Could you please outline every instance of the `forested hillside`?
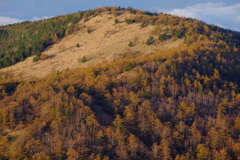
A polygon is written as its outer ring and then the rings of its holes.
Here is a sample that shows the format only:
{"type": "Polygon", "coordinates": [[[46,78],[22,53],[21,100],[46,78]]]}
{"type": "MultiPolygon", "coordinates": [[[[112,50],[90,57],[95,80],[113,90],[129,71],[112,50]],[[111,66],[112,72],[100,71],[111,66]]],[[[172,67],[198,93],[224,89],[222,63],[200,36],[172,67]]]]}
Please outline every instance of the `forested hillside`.
{"type": "MultiPolygon", "coordinates": [[[[209,25],[197,20],[183,18],[162,14],[157,14],[129,9],[125,11],[133,13],[142,12],[144,18],[146,15],[149,19],[142,19],[126,20],[126,23],[138,23],[143,26],[148,25],[166,25],[170,27],[163,29],[157,26],[147,41],[145,45],[158,45],[163,41],[182,38],[185,42],[177,48],[156,51],[150,54],[139,52],[133,52],[129,48],[116,60],[95,65],[82,69],[77,69],[53,73],[47,77],[39,79],[33,78],[26,80],[13,79],[11,74],[2,77],[0,81],[0,159],[47,159],[87,159],[91,160],[126,159],[145,160],[149,159],[178,160],[206,160],[210,159],[219,160],[231,160],[240,159],[240,44],[240,33],[234,32],[209,25]]],[[[119,13],[115,9],[114,14],[119,13]]],[[[134,45],[132,41],[129,46],[134,45]]]]}

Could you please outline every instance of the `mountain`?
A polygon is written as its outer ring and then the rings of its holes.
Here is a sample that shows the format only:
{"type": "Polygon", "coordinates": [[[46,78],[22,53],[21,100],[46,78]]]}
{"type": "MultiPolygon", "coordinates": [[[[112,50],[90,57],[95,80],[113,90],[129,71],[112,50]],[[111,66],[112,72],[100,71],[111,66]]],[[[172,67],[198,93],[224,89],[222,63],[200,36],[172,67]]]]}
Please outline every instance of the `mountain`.
{"type": "Polygon", "coordinates": [[[52,19],[5,26],[1,30],[1,34],[11,35],[22,27],[26,27],[23,36],[27,45],[39,33],[49,34],[46,39],[43,38],[35,44],[41,44],[42,48],[36,48],[34,43],[28,46],[36,49],[36,52],[20,53],[18,45],[24,42],[15,37],[8,41],[15,41],[11,46],[6,38],[1,40],[1,44],[9,44],[8,49],[3,45],[2,60],[7,62],[16,55],[24,55],[22,62],[6,65],[1,69],[0,94],[0,159],[126,159],[174,159],[178,160],[193,159],[240,159],[240,92],[240,53],[239,49],[240,33],[210,25],[198,20],[136,10],[131,8],[105,7],[69,15],[56,17],[52,19]],[[72,25],[72,31],[68,33],[64,30],[63,34],[59,36],[59,28],[68,28],[72,25]],[[43,26],[50,23],[53,27],[48,28],[43,26]],[[71,17],[74,21],[69,21],[67,17],[71,17]]]}

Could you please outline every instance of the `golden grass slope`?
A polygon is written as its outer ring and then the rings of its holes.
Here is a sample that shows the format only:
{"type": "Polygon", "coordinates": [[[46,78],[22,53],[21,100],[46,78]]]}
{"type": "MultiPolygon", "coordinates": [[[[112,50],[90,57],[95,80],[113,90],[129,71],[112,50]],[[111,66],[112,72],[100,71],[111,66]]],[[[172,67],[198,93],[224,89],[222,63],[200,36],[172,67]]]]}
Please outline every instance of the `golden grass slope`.
{"type": "MultiPolygon", "coordinates": [[[[157,50],[163,50],[176,47],[183,43],[182,39],[174,41],[172,40],[162,42],[157,45],[146,45],[147,39],[151,36],[152,32],[156,26],[148,25],[147,27],[141,28],[140,23],[125,24],[125,18],[134,18],[135,14],[125,13],[116,17],[113,15],[106,13],[102,13],[97,16],[93,18],[86,22],[81,21],[78,25],[82,29],[75,33],[66,37],[57,43],[52,46],[47,50],[42,53],[47,55],[50,57],[48,59],[39,61],[34,63],[33,60],[34,57],[28,57],[25,61],[17,63],[16,65],[1,69],[0,73],[6,73],[10,72],[14,74],[15,77],[21,77],[25,79],[32,77],[43,77],[53,71],[62,71],[67,69],[71,69],[79,67],[85,67],[96,64],[106,61],[113,60],[119,57],[119,55],[129,50],[146,54],[154,52],[157,50]],[[81,64],[81,60],[84,55],[88,60],[87,62],[81,64]],[[128,46],[128,45],[131,40],[134,44],[133,48],[128,46]],[[117,18],[120,22],[120,23],[115,24],[115,19],[117,18]],[[76,45],[79,44],[79,47],[76,45]],[[90,31],[91,33],[87,32],[90,31]]],[[[161,27],[166,28],[166,25],[161,27]]]]}

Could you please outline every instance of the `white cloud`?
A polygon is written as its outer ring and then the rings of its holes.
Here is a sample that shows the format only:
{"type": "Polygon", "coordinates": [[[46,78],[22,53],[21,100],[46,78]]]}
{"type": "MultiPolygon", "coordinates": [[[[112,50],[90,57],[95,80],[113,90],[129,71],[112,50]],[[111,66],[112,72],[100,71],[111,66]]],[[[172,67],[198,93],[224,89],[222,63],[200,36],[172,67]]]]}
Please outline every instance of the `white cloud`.
{"type": "Polygon", "coordinates": [[[0,25],[4,25],[16,23],[24,21],[19,19],[13,18],[0,16],[0,25]]]}
{"type": "MultiPolygon", "coordinates": [[[[0,16],[0,25],[5,25],[17,23],[25,21],[26,20],[23,20],[15,18],[8,17],[0,16]]],[[[33,16],[32,21],[37,21],[43,19],[48,19],[52,17],[44,16],[42,17],[34,17],[33,16]]]]}
{"type": "Polygon", "coordinates": [[[44,16],[42,17],[34,17],[33,16],[32,21],[36,21],[44,19],[48,19],[52,17],[44,16]]]}
{"type": "Polygon", "coordinates": [[[204,21],[207,23],[213,24],[221,26],[225,26],[225,28],[231,29],[235,30],[240,31],[240,24],[239,26],[240,20],[240,3],[228,6],[224,3],[222,2],[218,3],[214,3],[211,2],[207,3],[202,3],[191,6],[188,6],[182,9],[175,9],[171,11],[167,12],[170,14],[179,16],[188,17],[199,19],[204,21]]]}

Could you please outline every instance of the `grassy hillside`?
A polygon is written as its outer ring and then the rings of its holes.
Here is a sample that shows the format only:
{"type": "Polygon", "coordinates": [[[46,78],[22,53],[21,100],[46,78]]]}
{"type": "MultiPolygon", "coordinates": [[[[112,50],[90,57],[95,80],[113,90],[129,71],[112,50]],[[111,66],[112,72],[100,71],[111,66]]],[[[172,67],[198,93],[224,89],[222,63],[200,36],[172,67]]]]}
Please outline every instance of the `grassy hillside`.
{"type": "MultiPolygon", "coordinates": [[[[230,37],[229,31],[218,28],[218,27],[206,25],[202,22],[195,20],[182,18],[161,14],[146,12],[137,10],[130,8],[108,7],[103,8],[99,8],[94,10],[79,12],[78,13],[61,16],[45,20],[42,20],[34,22],[23,22],[19,24],[8,25],[0,27],[0,68],[1,68],[13,65],[18,62],[23,61],[27,58],[33,55],[37,55],[35,62],[39,59],[42,52],[48,47],[59,41],[61,39],[68,35],[76,32],[82,29],[83,25],[81,26],[78,24],[81,20],[85,22],[103,12],[106,12],[111,15],[117,16],[127,12],[137,15],[139,15],[133,18],[126,18],[125,20],[127,24],[136,23],[140,23],[140,27],[145,27],[149,25],[165,25],[171,29],[163,33],[159,39],[162,40],[169,38],[171,38],[165,35],[170,33],[178,38],[186,37],[185,32],[191,28],[194,28],[193,32],[203,33],[203,32],[217,41],[224,39],[228,41],[228,44],[235,45],[239,42],[239,34],[232,32],[230,37]],[[210,27],[211,31],[215,31],[218,32],[214,34],[208,33],[210,27]],[[178,26],[171,30],[172,26],[178,26]],[[204,25],[208,27],[203,28],[204,25]]],[[[116,18],[114,23],[119,23],[118,19],[116,18]]]]}
{"type": "Polygon", "coordinates": [[[177,47],[146,53],[129,50],[134,44],[129,43],[128,49],[115,60],[91,66],[54,73],[44,78],[30,78],[26,80],[13,79],[13,75],[1,76],[0,86],[0,159],[88,159],[93,160],[106,159],[162,159],[166,160],[211,159],[217,160],[222,159],[227,160],[240,159],[240,92],[240,72],[239,33],[208,25],[200,21],[161,14],[157,15],[146,12],[129,9],[127,12],[142,14],[142,17],[148,18],[140,22],[141,16],[131,20],[126,19],[125,23],[138,23],[144,27],[148,25],[156,25],[151,35],[143,43],[147,46],[157,46],[170,39],[174,40],[183,39],[184,43],[177,47]],[[165,25],[169,27],[161,27],[165,25]]]}
{"type": "MultiPolygon", "coordinates": [[[[22,76],[23,78],[35,76],[42,77],[54,71],[62,71],[68,69],[86,67],[90,65],[116,59],[127,50],[130,50],[134,52],[150,53],[160,49],[176,47],[183,43],[183,39],[171,40],[161,42],[159,45],[147,45],[146,42],[152,33],[151,33],[155,28],[159,28],[159,26],[148,25],[142,28],[139,22],[128,24],[125,21],[126,18],[134,18],[142,14],[131,14],[126,11],[121,13],[121,15],[116,16],[108,12],[104,12],[88,20],[87,22],[81,21],[76,25],[80,28],[80,30],[71,35],[66,36],[56,44],[53,45],[43,52],[40,58],[41,60],[37,62],[33,62],[36,57],[30,57],[24,61],[13,66],[5,68],[0,70],[1,73],[12,71],[16,77],[22,76]],[[85,57],[85,61],[81,61],[83,57],[85,57]],[[43,55],[48,58],[43,59],[43,55]],[[114,22],[117,18],[118,23],[114,22]],[[131,46],[128,45],[132,42],[131,46]]],[[[161,27],[166,29],[166,26],[161,27]]],[[[154,38],[157,38],[156,34],[154,38]]]]}
{"type": "Polygon", "coordinates": [[[40,56],[42,51],[43,51],[49,46],[55,43],[67,35],[71,34],[75,32],[79,29],[76,24],[82,20],[86,21],[90,18],[104,11],[111,9],[112,8],[104,8],[88,11],[81,11],[77,13],[60,16],[49,19],[32,22],[27,21],[22,23],[4,26],[0,26],[0,68],[10,66],[15,64],[18,62],[25,60],[28,56],[36,55],[40,56]]]}
{"type": "MultiPolygon", "coordinates": [[[[226,30],[214,26],[208,25],[200,21],[191,19],[181,18],[174,16],[163,14],[162,13],[158,14],[136,10],[129,8],[125,9],[116,7],[111,8],[101,8],[85,12],[80,12],[74,15],[84,17],[74,22],[77,24],[69,23],[63,26],[67,28],[72,28],[65,31],[65,36],[61,39],[59,38],[58,33],[54,33],[49,47],[42,52],[38,52],[38,56],[30,56],[24,61],[12,66],[3,68],[0,70],[0,74],[5,74],[11,72],[17,77],[28,78],[36,76],[37,77],[43,77],[52,72],[60,72],[68,69],[83,68],[90,66],[94,64],[117,59],[126,52],[131,52],[147,54],[162,50],[166,50],[184,45],[188,46],[189,45],[196,42],[199,39],[203,40],[207,38],[214,42],[218,42],[222,41],[233,48],[236,52],[239,46],[239,33],[226,30]],[[82,58],[86,58],[83,64],[82,62],[82,58]],[[68,34],[70,29],[72,34],[68,34]]],[[[73,15],[59,17],[57,19],[64,19],[67,17],[72,17],[73,15]]],[[[7,62],[11,62],[3,58],[1,59],[7,62]]],[[[12,47],[17,51],[18,47],[12,47]]],[[[13,49],[9,49],[7,52],[11,51],[13,49]]],[[[47,22],[50,20],[43,20],[47,22]]],[[[42,30],[46,29],[44,26],[42,30]]],[[[45,34],[46,32],[40,32],[45,34]]],[[[32,41],[26,41],[30,43],[32,41]]]]}

